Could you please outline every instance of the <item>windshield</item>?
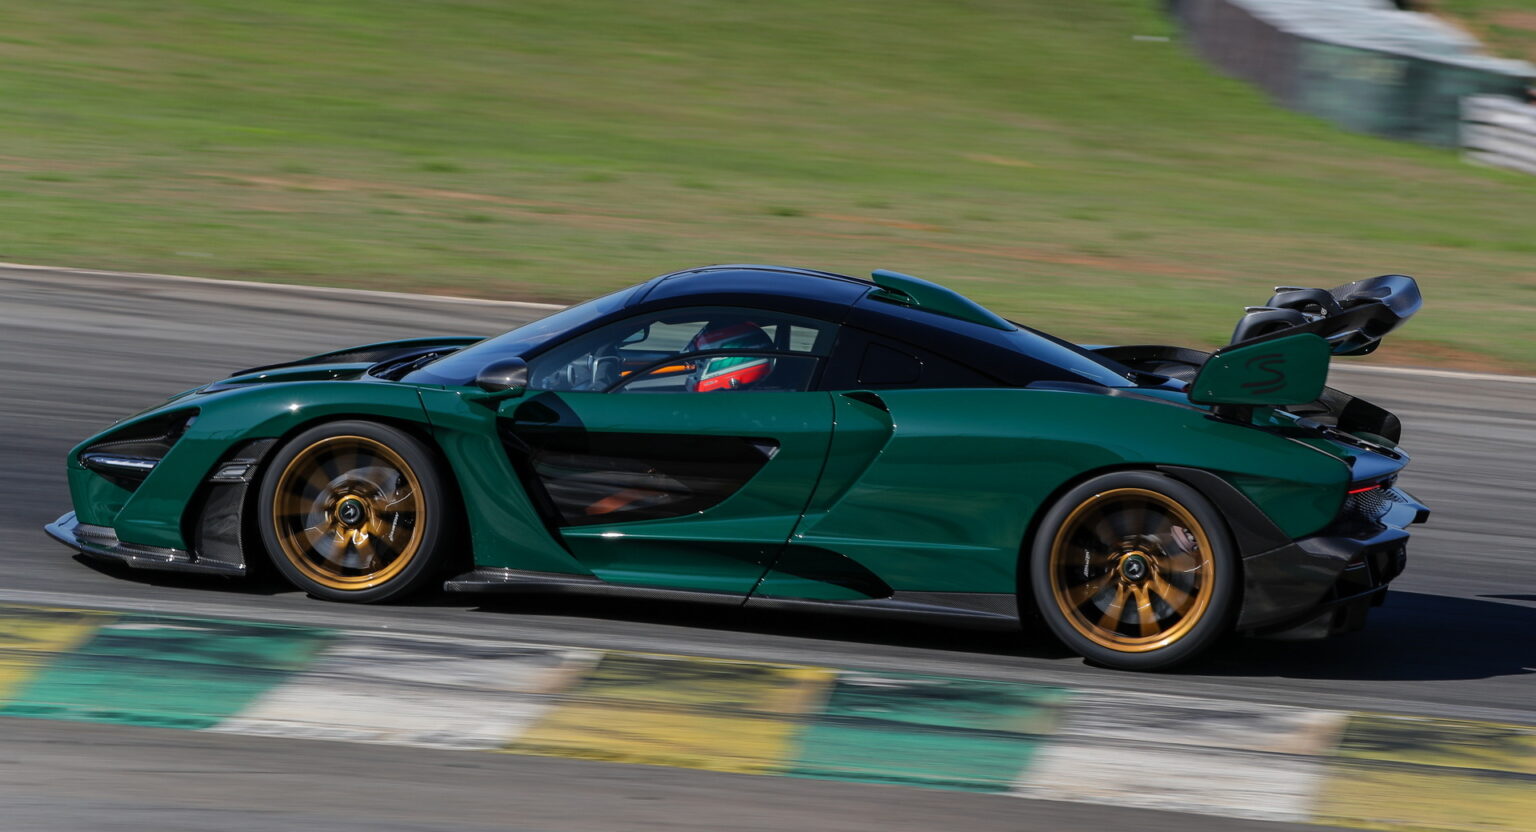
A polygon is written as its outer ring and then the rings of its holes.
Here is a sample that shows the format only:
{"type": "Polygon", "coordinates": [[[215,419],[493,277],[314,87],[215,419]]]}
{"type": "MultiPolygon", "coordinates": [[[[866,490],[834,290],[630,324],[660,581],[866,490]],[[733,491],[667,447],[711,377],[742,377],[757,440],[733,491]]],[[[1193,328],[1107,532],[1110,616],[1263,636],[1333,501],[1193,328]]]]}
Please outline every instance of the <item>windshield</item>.
{"type": "Polygon", "coordinates": [[[624,308],[639,286],[634,286],[583,303],[568,307],[546,317],[520,326],[500,335],[447,355],[410,373],[403,380],[410,383],[458,385],[471,385],[481,369],[494,360],[524,356],[542,347],[553,339],[586,326],[624,308]]]}

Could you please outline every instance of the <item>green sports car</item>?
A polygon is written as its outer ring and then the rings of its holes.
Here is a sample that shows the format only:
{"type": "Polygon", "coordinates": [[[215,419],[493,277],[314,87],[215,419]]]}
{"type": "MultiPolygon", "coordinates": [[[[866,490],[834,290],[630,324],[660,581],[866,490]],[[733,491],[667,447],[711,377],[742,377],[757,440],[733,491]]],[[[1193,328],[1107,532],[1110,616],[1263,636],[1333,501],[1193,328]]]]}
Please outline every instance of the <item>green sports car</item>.
{"type": "Polygon", "coordinates": [[[141,568],[239,576],[262,560],[316,598],[367,603],[400,599],[435,581],[451,592],[588,593],[898,616],[1009,627],[1037,617],[1068,647],[1105,666],[1152,670],[1191,658],[1227,632],[1325,635],[1357,628],[1405,565],[1406,528],[1429,512],[1394,484],[1406,461],[1393,414],[1324,385],[1331,356],[1367,353],[1422,304],[1413,279],[1393,274],[1326,290],[1285,287],[1242,317],[1231,344],[1212,354],[1169,346],[1081,347],[1003,318],[944,287],[883,270],[869,280],[789,267],[713,266],[667,274],[492,337],[439,337],[367,345],[249,370],[176,396],[79,444],[66,460],[74,508],[46,530],[79,552],[141,568]]]}

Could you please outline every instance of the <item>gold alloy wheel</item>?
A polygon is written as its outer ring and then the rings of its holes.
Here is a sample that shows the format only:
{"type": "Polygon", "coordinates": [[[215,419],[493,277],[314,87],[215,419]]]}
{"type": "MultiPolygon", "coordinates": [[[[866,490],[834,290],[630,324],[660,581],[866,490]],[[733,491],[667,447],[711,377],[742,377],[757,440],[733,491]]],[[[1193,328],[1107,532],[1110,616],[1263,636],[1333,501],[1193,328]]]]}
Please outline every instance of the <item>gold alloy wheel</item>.
{"type": "Polygon", "coordinates": [[[425,503],[417,475],[400,455],[380,441],[352,434],[323,438],[299,452],[282,471],[276,484],[271,520],[284,556],[303,576],[333,590],[364,590],[383,584],[401,573],[419,553],[427,520],[425,503]]]}
{"type": "Polygon", "coordinates": [[[1119,652],[1138,653],[1153,651],[1174,644],[1196,626],[1210,606],[1216,583],[1216,565],[1207,534],[1189,510],[1167,495],[1141,488],[1117,488],[1097,493],[1081,503],[1064,520],[1051,544],[1049,572],[1053,597],[1062,614],[1078,633],[1099,645],[1119,652]]]}

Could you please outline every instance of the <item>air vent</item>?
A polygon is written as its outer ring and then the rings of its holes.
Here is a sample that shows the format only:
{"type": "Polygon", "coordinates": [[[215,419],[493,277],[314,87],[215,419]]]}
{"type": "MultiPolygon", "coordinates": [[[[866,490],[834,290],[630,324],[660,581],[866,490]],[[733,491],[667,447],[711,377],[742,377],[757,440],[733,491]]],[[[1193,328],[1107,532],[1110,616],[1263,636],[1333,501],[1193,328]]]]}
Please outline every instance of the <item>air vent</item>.
{"type": "Polygon", "coordinates": [[[119,485],[132,490],[142,483],[197,417],[197,410],[182,410],[129,424],[84,449],[79,456],[80,464],[109,478],[119,485]]]}

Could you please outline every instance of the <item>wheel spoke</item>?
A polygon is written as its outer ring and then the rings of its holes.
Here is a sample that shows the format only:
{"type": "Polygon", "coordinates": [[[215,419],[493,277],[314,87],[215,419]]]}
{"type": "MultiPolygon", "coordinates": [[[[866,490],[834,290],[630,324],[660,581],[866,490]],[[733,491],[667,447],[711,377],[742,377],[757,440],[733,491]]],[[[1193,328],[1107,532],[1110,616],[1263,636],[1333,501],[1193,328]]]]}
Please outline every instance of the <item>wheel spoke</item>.
{"type": "Polygon", "coordinates": [[[1111,504],[1104,513],[1104,517],[1107,522],[1112,536],[1110,539],[1122,541],[1130,537],[1134,532],[1128,516],[1128,510],[1124,505],[1111,504]]]}
{"type": "Polygon", "coordinates": [[[1148,536],[1156,539],[1165,546],[1171,539],[1172,530],[1175,524],[1175,519],[1165,510],[1161,507],[1151,507],[1151,512],[1157,515],[1156,521],[1148,523],[1144,533],[1148,536]]]}
{"type": "Polygon", "coordinates": [[[347,546],[347,540],[344,533],[340,530],[331,531],[326,530],[310,538],[310,549],[324,561],[335,563],[340,563],[346,552],[347,546]]]}
{"type": "Polygon", "coordinates": [[[355,532],[352,539],[354,550],[358,556],[354,568],[365,571],[376,570],[383,562],[377,552],[375,544],[376,539],[362,532],[360,539],[359,534],[355,532]]]}
{"type": "Polygon", "coordinates": [[[1114,515],[1110,513],[1100,513],[1098,520],[1092,525],[1092,533],[1097,541],[1102,545],[1114,547],[1124,536],[1117,531],[1117,525],[1113,519],[1114,515]]]}
{"type": "Polygon", "coordinates": [[[1155,635],[1158,631],[1158,620],[1152,602],[1151,596],[1146,586],[1142,585],[1137,587],[1134,592],[1140,629],[1140,636],[1149,637],[1155,635]]]}
{"type": "Polygon", "coordinates": [[[1106,572],[1104,574],[1072,587],[1068,592],[1069,601],[1075,607],[1080,606],[1084,603],[1096,597],[1118,576],[1113,572],[1106,572]]]}
{"type": "Polygon", "coordinates": [[[1151,578],[1151,590],[1174,610],[1181,613],[1186,610],[1193,599],[1191,595],[1170,583],[1160,575],[1154,572],[1151,578]]]}
{"type": "Polygon", "coordinates": [[[369,450],[353,443],[349,448],[350,453],[344,457],[346,471],[353,472],[373,466],[377,463],[377,457],[369,450]]]}
{"type": "Polygon", "coordinates": [[[345,470],[340,460],[341,450],[337,449],[328,453],[322,454],[315,460],[315,467],[326,477],[328,482],[338,479],[345,470]]]}
{"type": "Polygon", "coordinates": [[[1105,610],[1098,623],[1100,628],[1114,632],[1118,630],[1125,604],[1130,597],[1129,593],[1124,585],[1117,584],[1115,597],[1109,606],[1105,610]]]}
{"type": "Polygon", "coordinates": [[[364,482],[373,487],[379,495],[389,495],[398,489],[398,473],[391,468],[379,464],[375,463],[349,470],[349,480],[355,480],[364,482]]]}
{"type": "Polygon", "coordinates": [[[322,466],[314,466],[299,483],[300,488],[296,490],[294,497],[313,499],[324,493],[336,477],[327,475],[322,466]]]}
{"type": "Polygon", "coordinates": [[[1101,570],[1109,565],[1111,558],[1111,552],[1105,551],[1102,544],[1098,540],[1093,540],[1090,546],[1076,545],[1071,547],[1072,554],[1070,560],[1064,558],[1060,566],[1065,570],[1064,575],[1079,576],[1086,579],[1093,570],[1101,570]]]}
{"type": "Polygon", "coordinates": [[[1125,534],[1127,538],[1143,535],[1148,532],[1147,525],[1148,507],[1145,501],[1136,500],[1120,510],[1124,516],[1125,534]]]}
{"type": "Polygon", "coordinates": [[[1067,542],[1078,548],[1093,550],[1104,548],[1111,539],[1101,534],[1097,524],[1093,525],[1083,523],[1074,528],[1067,542]]]}

